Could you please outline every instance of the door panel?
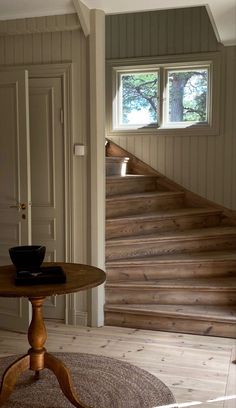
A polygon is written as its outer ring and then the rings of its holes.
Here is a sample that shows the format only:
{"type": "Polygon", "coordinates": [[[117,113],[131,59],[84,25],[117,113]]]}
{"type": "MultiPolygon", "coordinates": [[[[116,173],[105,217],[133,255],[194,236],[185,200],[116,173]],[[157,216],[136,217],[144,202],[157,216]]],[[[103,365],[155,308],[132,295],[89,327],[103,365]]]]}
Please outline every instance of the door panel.
{"type": "MultiPolygon", "coordinates": [[[[20,245],[26,245],[31,243],[30,172],[29,141],[28,106],[28,79],[26,70],[15,72],[5,73],[1,72],[0,77],[0,264],[2,265],[11,263],[8,252],[9,247],[20,245]],[[19,209],[19,203],[26,203],[26,210],[19,209]]],[[[31,309],[27,299],[18,299],[0,298],[0,326],[3,328],[22,331],[27,330],[31,315],[31,309]]]]}
{"type": "MultiPolygon", "coordinates": [[[[30,129],[31,151],[31,178],[32,200],[32,242],[35,244],[42,244],[46,246],[46,261],[65,261],[65,222],[64,173],[64,142],[63,127],[61,122],[62,94],[62,86],[60,78],[35,78],[30,80],[30,89],[29,93],[30,101],[30,129]]],[[[59,296],[47,299],[44,305],[44,317],[64,320],[65,314],[65,305],[64,296],[59,296]]]]}

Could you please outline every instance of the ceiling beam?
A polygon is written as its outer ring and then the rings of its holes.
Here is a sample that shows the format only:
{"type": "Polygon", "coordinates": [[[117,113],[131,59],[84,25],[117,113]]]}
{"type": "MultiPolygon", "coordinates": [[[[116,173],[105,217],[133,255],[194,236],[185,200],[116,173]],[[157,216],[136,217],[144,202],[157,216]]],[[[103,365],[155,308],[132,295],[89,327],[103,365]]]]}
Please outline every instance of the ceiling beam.
{"type": "Polygon", "coordinates": [[[86,6],[79,0],[73,0],[74,6],[79,18],[81,25],[83,31],[86,38],[90,33],[90,9],[86,6]]]}

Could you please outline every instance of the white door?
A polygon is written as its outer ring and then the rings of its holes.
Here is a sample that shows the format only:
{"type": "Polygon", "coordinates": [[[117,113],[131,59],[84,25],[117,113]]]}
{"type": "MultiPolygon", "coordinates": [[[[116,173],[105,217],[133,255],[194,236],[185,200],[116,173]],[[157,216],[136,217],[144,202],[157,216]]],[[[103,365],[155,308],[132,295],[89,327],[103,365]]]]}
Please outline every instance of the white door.
{"type": "MultiPolygon", "coordinates": [[[[31,78],[29,82],[30,134],[31,156],[31,183],[32,205],[32,244],[46,245],[46,261],[65,261],[65,188],[64,141],[63,122],[62,113],[63,103],[61,78],[31,78]]],[[[65,316],[65,296],[49,297],[44,304],[44,317],[48,319],[51,318],[59,320],[64,320],[65,316]]]]}
{"type": "MultiPolygon", "coordinates": [[[[28,124],[28,76],[27,71],[23,71],[14,72],[0,73],[0,264],[2,265],[11,263],[8,253],[8,249],[13,246],[31,244],[31,239],[30,174],[29,126],[28,124]],[[20,209],[21,204],[27,205],[25,210],[20,209]]],[[[22,331],[26,331],[31,317],[31,307],[27,299],[20,299],[0,298],[0,327],[13,330],[22,331]]]]}

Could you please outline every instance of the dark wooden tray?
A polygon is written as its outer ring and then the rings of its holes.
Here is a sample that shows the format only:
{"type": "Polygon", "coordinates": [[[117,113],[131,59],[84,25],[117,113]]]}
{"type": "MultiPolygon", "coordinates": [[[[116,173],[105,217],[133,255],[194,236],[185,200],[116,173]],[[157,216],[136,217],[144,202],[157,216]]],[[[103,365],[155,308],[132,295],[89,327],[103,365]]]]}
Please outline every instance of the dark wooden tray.
{"type": "Polygon", "coordinates": [[[20,270],[16,271],[15,277],[14,281],[17,286],[22,285],[31,285],[57,283],[65,283],[66,281],[66,275],[62,268],[59,266],[50,266],[48,267],[43,267],[35,269],[27,270],[20,270]]]}

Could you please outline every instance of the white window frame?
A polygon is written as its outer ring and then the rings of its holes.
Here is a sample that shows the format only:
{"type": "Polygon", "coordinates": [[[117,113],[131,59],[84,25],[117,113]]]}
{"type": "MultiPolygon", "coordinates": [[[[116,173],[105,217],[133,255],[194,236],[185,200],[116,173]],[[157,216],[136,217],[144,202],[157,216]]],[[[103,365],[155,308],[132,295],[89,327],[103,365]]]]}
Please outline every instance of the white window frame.
{"type": "Polygon", "coordinates": [[[106,104],[107,120],[107,136],[137,134],[162,134],[170,135],[174,134],[179,135],[219,135],[219,112],[220,90],[220,58],[219,53],[203,53],[201,54],[194,54],[182,56],[172,56],[153,58],[146,58],[111,60],[107,62],[107,81],[106,85],[107,91],[107,100],[106,104]],[[185,68],[189,69],[196,68],[209,68],[208,89],[208,122],[195,122],[167,123],[166,118],[167,92],[166,88],[168,71],[172,69],[185,68]],[[144,72],[145,70],[149,72],[154,71],[159,71],[159,89],[160,105],[158,114],[161,120],[158,127],[137,127],[132,125],[128,126],[117,126],[118,122],[119,107],[117,101],[120,74],[128,72],[144,72]]]}
{"type": "Polygon", "coordinates": [[[164,83],[163,92],[163,111],[161,127],[166,128],[187,128],[191,126],[211,125],[211,106],[212,102],[211,98],[212,92],[212,83],[211,79],[212,75],[212,62],[197,63],[193,64],[192,62],[184,64],[181,63],[173,65],[164,66],[163,71],[163,79],[164,83]],[[208,73],[208,81],[207,104],[207,121],[205,122],[196,121],[176,122],[172,122],[168,121],[169,100],[168,71],[178,71],[178,69],[183,70],[189,70],[194,69],[207,69],[208,73]]]}
{"type": "MultiPolygon", "coordinates": [[[[122,125],[120,120],[122,109],[122,93],[120,92],[121,82],[120,78],[123,73],[128,74],[129,72],[134,73],[141,73],[145,72],[149,73],[153,72],[158,74],[158,79],[159,77],[158,84],[159,82],[158,91],[158,95],[160,99],[160,68],[155,65],[144,66],[119,68],[114,68],[113,92],[113,113],[112,117],[113,125],[113,129],[122,130],[122,129],[127,130],[134,130],[138,129],[138,124],[130,124],[122,125]]],[[[157,114],[159,114],[159,110],[158,108],[157,114]]]]}

